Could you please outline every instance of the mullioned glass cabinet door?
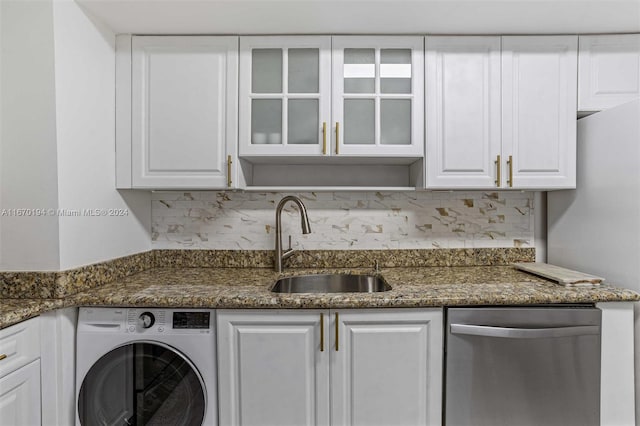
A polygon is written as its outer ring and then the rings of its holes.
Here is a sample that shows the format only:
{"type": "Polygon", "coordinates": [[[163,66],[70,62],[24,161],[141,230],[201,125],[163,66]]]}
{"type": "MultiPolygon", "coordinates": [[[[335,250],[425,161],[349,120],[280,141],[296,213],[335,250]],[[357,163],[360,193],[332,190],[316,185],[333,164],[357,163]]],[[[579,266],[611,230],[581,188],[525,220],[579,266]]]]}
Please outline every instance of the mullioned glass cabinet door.
{"type": "Polygon", "coordinates": [[[331,36],[289,36],[257,37],[248,36],[240,38],[240,111],[239,150],[241,156],[316,156],[329,155],[330,150],[331,42],[331,36]]]}
{"type": "Polygon", "coordinates": [[[421,157],[424,153],[424,66],[423,39],[419,37],[391,36],[337,36],[332,38],[332,53],[333,75],[332,105],[334,142],[334,154],[339,155],[401,157],[421,157]]]}

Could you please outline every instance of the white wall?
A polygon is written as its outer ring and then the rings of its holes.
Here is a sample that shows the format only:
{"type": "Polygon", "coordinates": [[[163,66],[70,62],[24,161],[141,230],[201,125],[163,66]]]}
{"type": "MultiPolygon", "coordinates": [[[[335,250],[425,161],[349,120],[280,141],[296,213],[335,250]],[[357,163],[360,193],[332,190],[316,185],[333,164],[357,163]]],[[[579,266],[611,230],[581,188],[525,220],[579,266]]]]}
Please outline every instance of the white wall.
{"type": "Polygon", "coordinates": [[[149,192],[127,191],[118,192],[115,187],[115,34],[93,23],[73,0],[2,0],[0,4],[0,82],[1,102],[0,207],[6,215],[0,214],[0,270],[62,270],[136,253],[150,249],[150,216],[151,204],[149,192]],[[91,216],[85,213],[88,208],[107,212],[106,216],[91,216]],[[60,210],[80,212],[78,216],[59,215],[60,210]],[[28,215],[14,216],[11,209],[19,209],[28,215]],[[108,215],[113,210],[124,212],[121,216],[108,215]]]}
{"type": "MultiPolygon", "coordinates": [[[[2,90],[3,82],[2,78],[3,74],[2,67],[3,60],[2,47],[2,39],[3,41],[2,32],[2,4],[0,4],[0,209],[3,205],[2,200],[2,146],[3,139],[2,128],[3,117],[2,110],[2,90]]],[[[0,268],[3,264],[2,249],[2,224],[3,222],[1,214],[0,217],[0,268]]]]}
{"type": "MultiPolygon", "coordinates": [[[[2,95],[0,103],[2,122],[2,161],[0,165],[1,209],[25,208],[56,209],[58,201],[55,125],[54,59],[52,5],[50,1],[20,1],[2,0],[0,4],[2,10],[0,23],[1,59],[0,84],[2,95]]],[[[59,266],[58,223],[54,215],[44,216],[0,216],[2,239],[0,268],[4,270],[57,270],[59,266]]]]}
{"type": "Polygon", "coordinates": [[[84,216],[59,216],[60,236],[60,269],[67,269],[139,252],[150,250],[150,193],[146,191],[131,191],[119,193],[115,187],[115,34],[89,19],[74,0],[56,0],[53,5],[55,53],[56,112],[57,118],[58,201],[61,209],[77,210],[92,209],[121,210],[128,213],[124,216],[84,216]]]}
{"type": "MultiPolygon", "coordinates": [[[[548,247],[548,259],[550,263],[604,277],[610,283],[640,292],[640,224],[639,220],[640,200],[638,193],[640,178],[638,171],[640,155],[640,101],[636,100],[595,114],[578,121],[578,147],[577,190],[548,192],[548,247]]],[[[636,421],[640,423],[640,304],[635,303],[635,327],[636,421]]]]}

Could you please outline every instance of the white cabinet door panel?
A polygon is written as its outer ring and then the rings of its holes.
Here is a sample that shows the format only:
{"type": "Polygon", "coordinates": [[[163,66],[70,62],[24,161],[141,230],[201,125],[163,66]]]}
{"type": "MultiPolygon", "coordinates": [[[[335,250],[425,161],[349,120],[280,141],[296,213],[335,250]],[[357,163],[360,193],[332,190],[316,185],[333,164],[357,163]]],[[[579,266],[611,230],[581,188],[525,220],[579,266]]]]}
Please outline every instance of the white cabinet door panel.
{"type": "Polygon", "coordinates": [[[554,189],[575,187],[576,135],[577,36],[511,36],[503,37],[502,52],[502,68],[503,86],[502,90],[503,130],[504,179],[508,181],[512,173],[513,180],[505,183],[509,186],[520,188],[537,188],[554,189]],[[510,167],[506,162],[510,157],[512,161],[510,167]]]}
{"type": "Polygon", "coordinates": [[[579,39],[578,110],[583,111],[598,111],[640,98],[640,34],[625,34],[617,35],[580,36],[579,39]]]}
{"type": "Polygon", "coordinates": [[[426,119],[427,139],[426,143],[427,177],[427,188],[450,188],[454,187],[473,188],[496,188],[497,158],[501,151],[501,104],[500,37],[426,37],[426,119]]]}
{"type": "Polygon", "coordinates": [[[237,37],[181,37],[141,36],[132,39],[132,186],[137,187],[192,187],[225,188],[229,184],[227,175],[228,155],[235,156],[237,100],[237,37]]]}
{"type": "Polygon", "coordinates": [[[331,127],[332,141],[332,155],[372,157],[421,157],[424,153],[424,43],[423,37],[401,36],[333,36],[332,41],[332,123],[331,127]]]}
{"type": "Polygon", "coordinates": [[[36,426],[41,424],[41,413],[40,360],[37,360],[1,378],[0,379],[0,426],[36,426]]]}
{"type": "Polygon", "coordinates": [[[259,156],[263,157],[310,156],[330,155],[331,85],[331,36],[246,36],[240,38],[240,111],[239,154],[244,157],[259,156]]]}
{"type": "Polygon", "coordinates": [[[40,318],[36,317],[0,330],[0,355],[5,355],[4,359],[0,360],[0,377],[1,377],[27,364],[40,357],[40,318]]]}
{"type": "Polygon", "coordinates": [[[331,348],[332,404],[332,425],[361,425],[365,426],[384,425],[439,425],[441,421],[442,351],[442,311],[438,309],[404,310],[353,310],[332,312],[333,330],[337,320],[337,349],[334,341],[331,348]]]}
{"type": "Polygon", "coordinates": [[[329,361],[328,350],[321,351],[320,318],[327,322],[327,313],[323,311],[229,311],[219,310],[218,315],[219,368],[220,423],[224,425],[273,425],[283,426],[328,425],[329,401],[329,361]]]}

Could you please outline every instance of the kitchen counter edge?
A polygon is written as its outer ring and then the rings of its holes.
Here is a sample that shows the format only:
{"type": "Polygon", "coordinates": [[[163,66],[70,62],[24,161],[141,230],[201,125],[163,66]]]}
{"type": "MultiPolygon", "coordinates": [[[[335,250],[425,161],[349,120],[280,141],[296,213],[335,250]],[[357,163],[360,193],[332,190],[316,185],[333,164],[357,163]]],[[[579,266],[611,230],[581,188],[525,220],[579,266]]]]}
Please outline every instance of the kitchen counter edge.
{"type": "Polygon", "coordinates": [[[359,268],[289,269],[283,275],[266,268],[153,268],[124,278],[94,289],[58,299],[0,299],[0,329],[53,310],[67,307],[96,306],[237,309],[342,309],[498,305],[592,304],[602,302],[639,301],[640,293],[607,284],[591,287],[565,287],[548,280],[517,270],[510,266],[471,266],[467,267],[411,267],[382,269],[381,274],[391,287],[391,291],[376,293],[329,293],[279,294],[268,291],[279,277],[319,273],[348,273],[365,274],[373,271],[359,268]]]}

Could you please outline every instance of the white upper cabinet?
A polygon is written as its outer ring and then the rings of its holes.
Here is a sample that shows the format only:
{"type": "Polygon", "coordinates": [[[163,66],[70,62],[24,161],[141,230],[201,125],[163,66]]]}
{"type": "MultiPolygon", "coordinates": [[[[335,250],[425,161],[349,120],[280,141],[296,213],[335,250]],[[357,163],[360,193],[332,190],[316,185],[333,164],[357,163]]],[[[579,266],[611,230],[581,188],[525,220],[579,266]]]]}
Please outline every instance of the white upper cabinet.
{"type": "Polygon", "coordinates": [[[118,188],[226,188],[234,186],[237,145],[237,107],[238,37],[182,36],[133,36],[131,40],[130,51],[127,51],[127,39],[120,38],[118,44],[118,143],[118,188]],[[130,98],[130,109],[125,107],[130,98]]]}
{"type": "Polygon", "coordinates": [[[498,186],[497,173],[501,151],[501,66],[501,37],[452,36],[426,37],[426,147],[427,187],[432,188],[449,188],[453,187],[476,188],[489,188],[498,186]]]}
{"type": "Polygon", "coordinates": [[[423,39],[418,37],[386,36],[382,37],[277,36],[271,37],[240,37],[240,112],[239,151],[241,157],[332,156],[405,157],[421,157],[424,151],[423,124],[423,39]]]}
{"type": "Polygon", "coordinates": [[[423,115],[424,92],[423,37],[383,36],[337,36],[333,38],[332,52],[333,74],[333,151],[336,155],[401,157],[423,156],[424,151],[423,115]]]}
{"type": "Polygon", "coordinates": [[[575,187],[576,157],[577,42],[577,36],[509,36],[502,38],[502,145],[504,171],[502,178],[503,186],[527,189],[558,189],[575,187]]]}
{"type": "Polygon", "coordinates": [[[579,58],[578,111],[598,111],[640,98],[640,34],[619,35],[579,36],[579,58]]]}
{"type": "MultiPolygon", "coordinates": [[[[116,101],[116,187],[160,189],[292,188],[404,188],[475,189],[505,188],[550,190],[575,187],[577,86],[578,74],[578,36],[432,36],[426,38],[415,36],[117,36],[116,101]]],[[[581,37],[581,109],[596,109],[587,99],[617,103],[640,92],[640,35],[581,37]]]]}
{"type": "Polygon", "coordinates": [[[575,188],[576,135],[577,36],[509,36],[505,37],[426,37],[427,122],[426,155],[427,188],[487,188],[548,189],[575,188]]]}
{"type": "Polygon", "coordinates": [[[330,141],[329,128],[331,117],[331,36],[326,36],[267,36],[263,37],[240,37],[240,156],[276,156],[289,155],[318,156],[328,154],[330,141]]]}

